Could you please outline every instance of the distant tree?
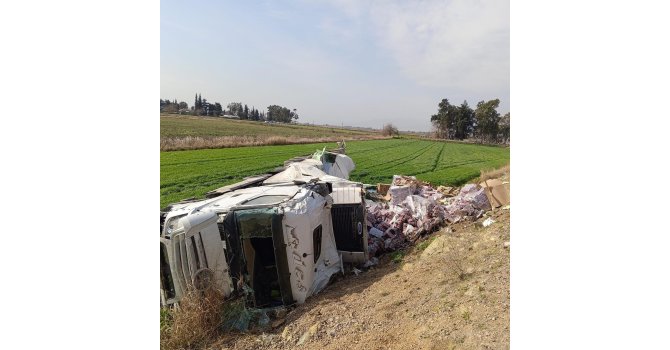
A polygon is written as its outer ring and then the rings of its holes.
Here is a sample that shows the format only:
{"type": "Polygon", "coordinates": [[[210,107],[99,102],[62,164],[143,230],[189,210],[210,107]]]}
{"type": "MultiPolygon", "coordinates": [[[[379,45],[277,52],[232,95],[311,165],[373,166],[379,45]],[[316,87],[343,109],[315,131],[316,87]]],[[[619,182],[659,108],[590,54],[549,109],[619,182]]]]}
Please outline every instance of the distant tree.
{"type": "Polygon", "coordinates": [[[179,102],[179,108],[182,109],[188,109],[188,104],[185,102],[179,102]]]}
{"type": "Polygon", "coordinates": [[[458,112],[458,107],[451,105],[447,99],[443,99],[438,105],[438,113],[432,116],[431,117],[431,121],[436,131],[436,136],[439,138],[453,139],[456,133],[456,120],[458,112]]]}
{"type": "Polygon", "coordinates": [[[210,115],[211,109],[210,105],[205,98],[201,102],[201,115],[210,115]]]}
{"type": "Polygon", "coordinates": [[[252,107],[250,111],[250,115],[249,119],[256,121],[257,121],[261,118],[260,117],[258,110],[253,107],[252,107]]]}
{"type": "Polygon", "coordinates": [[[288,108],[277,105],[268,106],[267,120],[281,122],[286,123],[290,123],[293,119],[297,120],[298,114],[297,116],[297,111],[295,108],[293,111],[288,108]]]}
{"type": "Polygon", "coordinates": [[[508,112],[500,118],[499,125],[499,138],[501,143],[505,143],[505,144],[509,143],[510,139],[510,113],[508,112]]]}
{"type": "Polygon", "coordinates": [[[242,104],[238,102],[232,102],[234,103],[229,103],[227,107],[231,115],[232,114],[233,115],[240,116],[242,109],[242,104]]]}
{"type": "Polygon", "coordinates": [[[249,119],[249,109],[247,105],[245,103],[243,112],[244,116],[244,119],[249,119]]]}
{"type": "Polygon", "coordinates": [[[500,99],[495,99],[493,100],[479,102],[475,111],[476,125],[475,134],[482,141],[496,142],[498,135],[500,118],[500,114],[495,110],[499,107],[500,99]]]}
{"type": "Polygon", "coordinates": [[[389,123],[384,126],[382,130],[382,135],[387,136],[397,136],[399,135],[399,131],[398,130],[394,125],[389,123]]]}
{"type": "Polygon", "coordinates": [[[179,105],[176,102],[176,100],[172,101],[168,99],[162,100],[164,99],[160,99],[160,110],[161,112],[170,113],[177,113],[179,109],[179,105]]]}
{"type": "Polygon", "coordinates": [[[475,112],[469,106],[465,100],[457,109],[454,124],[454,138],[461,140],[469,137],[472,133],[474,129],[475,116],[475,112]]]}

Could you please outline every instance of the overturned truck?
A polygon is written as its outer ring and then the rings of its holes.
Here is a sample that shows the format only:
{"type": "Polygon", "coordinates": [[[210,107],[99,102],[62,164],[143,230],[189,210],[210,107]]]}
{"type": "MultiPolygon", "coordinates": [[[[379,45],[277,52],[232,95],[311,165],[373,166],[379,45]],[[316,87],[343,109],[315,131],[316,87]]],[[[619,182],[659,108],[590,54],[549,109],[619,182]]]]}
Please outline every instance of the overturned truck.
{"type": "Polygon", "coordinates": [[[160,259],[161,289],[161,305],[177,304],[189,288],[202,289],[215,286],[228,295],[246,295],[249,304],[257,308],[301,303],[324,288],[332,275],[342,270],[344,262],[361,263],[366,262],[368,238],[363,184],[348,181],[349,174],[354,167],[353,161],[340,148],[337,152],[318,151],[311,157],[294,158],[275,172],[251,177],[239,183],[210,192],[205,200],[180,202],[171,205],[161,215],[160,259]]]}

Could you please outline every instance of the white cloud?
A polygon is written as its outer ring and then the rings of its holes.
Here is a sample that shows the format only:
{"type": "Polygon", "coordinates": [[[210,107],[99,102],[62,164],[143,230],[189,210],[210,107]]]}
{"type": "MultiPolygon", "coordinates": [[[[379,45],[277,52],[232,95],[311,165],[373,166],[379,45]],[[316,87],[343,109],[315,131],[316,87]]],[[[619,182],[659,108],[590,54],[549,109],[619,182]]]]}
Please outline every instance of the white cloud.
{"type": "Polygon", "coordinates": [[[370,24],[378,40],[378,45],[389,52],[404,74],[419,85],[431,87],[457,89],[462,91],[497,94],[506,93],[509,89],[509,1],[476,1],[468,0],[442,1],[404,1],[398,2],[384,1],[364,2],[339,0],[331,2],[334,6],[355,22],[366,21],[370,24]]]}

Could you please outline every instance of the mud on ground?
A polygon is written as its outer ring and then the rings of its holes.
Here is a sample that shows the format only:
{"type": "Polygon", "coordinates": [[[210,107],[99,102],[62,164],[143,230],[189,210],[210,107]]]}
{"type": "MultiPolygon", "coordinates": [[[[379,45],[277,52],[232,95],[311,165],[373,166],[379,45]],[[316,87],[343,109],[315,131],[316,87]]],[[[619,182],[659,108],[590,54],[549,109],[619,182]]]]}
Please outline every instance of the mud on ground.
{"type": "Polygon", "coordinates": [[[406,251],[400,262],[399,256],[393,261],[390,253],[383,256],[379,265],[356,276],[350,272],[346,277],[337,280],[320,293],[288,313],[285,319],[273,322],[273,328],[265,332],[252,332],[241,335],[228,335],[213,344],[214,349],[355,349],[509,349],[509,271],[510,210],[497,209],[474,222],[458,223],[425,238],[433,242],[420,242],[406,251]],[[485,228],[481,223],[490,216],[496,222],[485,228]]]}

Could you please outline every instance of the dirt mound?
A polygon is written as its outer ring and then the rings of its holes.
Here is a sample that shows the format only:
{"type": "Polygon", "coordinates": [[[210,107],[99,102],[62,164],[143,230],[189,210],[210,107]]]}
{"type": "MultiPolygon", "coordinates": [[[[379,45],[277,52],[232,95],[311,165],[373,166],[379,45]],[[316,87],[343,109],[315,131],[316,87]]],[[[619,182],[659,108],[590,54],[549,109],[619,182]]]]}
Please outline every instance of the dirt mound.
{"type": "Polygon", "coordinates": [[[383,256],[379,265],[357,275],[351,274],[334,282],[318,295],[308,299],[306,303],[289,312],[285,319],[274,322],[272,330],[262,333],[256,332],[240,335],[229,335],[219,340],[212,348],[233,349],[390,349],[509,349],[509,252],[510,214],[508,209],[497,209],[474,222],[461,222],[440,230],[408,250],[383,256]],[[490,218],[495,222],[485,227],[483,223],[490,218]]]}

